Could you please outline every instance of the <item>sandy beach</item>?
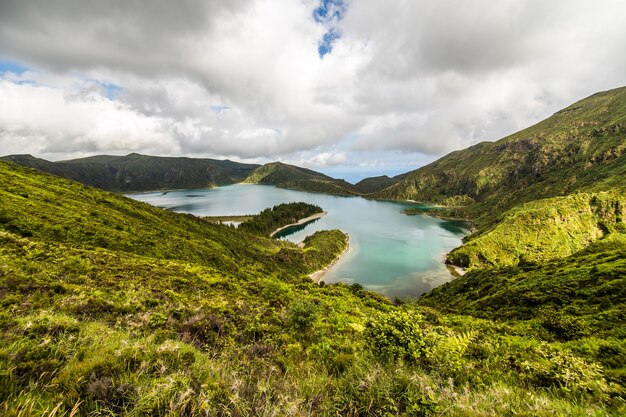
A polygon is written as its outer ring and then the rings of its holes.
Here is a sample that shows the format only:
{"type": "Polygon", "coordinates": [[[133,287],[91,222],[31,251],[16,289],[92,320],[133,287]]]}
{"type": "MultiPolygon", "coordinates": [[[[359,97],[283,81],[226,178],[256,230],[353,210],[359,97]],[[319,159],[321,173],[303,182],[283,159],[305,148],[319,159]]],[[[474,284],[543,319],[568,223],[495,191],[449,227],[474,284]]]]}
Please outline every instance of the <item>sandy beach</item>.
{"type": "Polygon", "coordinates": [[[464,275],[467,271],[463,268],[455,265],[447,264],[446,263],[446,267],[450,273],[454,278],[458,278],[464,275]]]}
{"type": "Polygon", "coordinates": [[[345,258],[345,255],[347,255],[351,248],[350,241],[350,236],[346,233],[348,237],[348,241],[345,249],[328,265],[322,269],[309,274],[309,276],[315,283],[319,283],[320,281],[329,270],[341,260],[345,258]]]}
{"type": "Polygon", "coordinates": [[[299,220],[298,222],[286,225],[275,230],[270,234],[270,237],[272,237],[277,233],[287,228],[295,226],[304,224],[314,220],[322,217],[328,213],[324,210],[323,212],[314,214],[308,217],[299,220]]]}

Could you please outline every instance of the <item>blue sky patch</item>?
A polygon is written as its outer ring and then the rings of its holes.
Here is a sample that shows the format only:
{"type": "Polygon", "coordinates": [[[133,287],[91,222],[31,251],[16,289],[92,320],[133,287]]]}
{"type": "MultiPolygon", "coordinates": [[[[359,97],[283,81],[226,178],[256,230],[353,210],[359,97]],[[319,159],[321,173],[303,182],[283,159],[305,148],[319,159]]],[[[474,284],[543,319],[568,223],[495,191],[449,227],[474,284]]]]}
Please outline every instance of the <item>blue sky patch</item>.
{"type": "Polygon", "coordinates": [[[116,100],[123,91],[122,87],[118,85],[102,81],[97,81],[97,82],[104,90],[105,95],[108,99],[112,100],[116,100]]]}
{"type": "Polygon", "coordinates": [[[313,13],[313,16],[316,22],[321,23],[328,23],[334,21],[338,22],[344,17],[347,7],[346,3],[342,0],[322,0],[319,7],[316,8],[313,13]]]}
{"type": "Polygon", "coordinates": [[[322,39],[318,45],[318,51],[321,58],[332,51],[333,45],[337,39],[341,38],[341,33],[339,29],[332,28],[326,33],[325,33],[322,39]]]}
{"type": "Polygon", "coordinates": [[[342,0],[321,0],[319,5],[313,12],[314,19],[317,23],[328,27],[328,31],[323,36],[322,40],[319,41],[318,46],[318,51],[320,58],[332,52],[333,46],[337,39],[340,39],[342,34],[341,30],[338,26],[339,22],[343,19],[347,10],[347,4],[342,0]]]}
{"type": "Polygon", "coordinates": [[[4,74],[8,72],[13,73],[17,75],[21,75],[22,74],[29,69],[29,68],[21,64],[14,61],[2,59],[0,57],[0,74],[4,74]]]}
{"type": "Polygon", "coordinates": [[[211,105],[210,108],[214,113],[220,113],[224,111],[229,109],[229,107],[228,106],[220,105],[211,105]]]}

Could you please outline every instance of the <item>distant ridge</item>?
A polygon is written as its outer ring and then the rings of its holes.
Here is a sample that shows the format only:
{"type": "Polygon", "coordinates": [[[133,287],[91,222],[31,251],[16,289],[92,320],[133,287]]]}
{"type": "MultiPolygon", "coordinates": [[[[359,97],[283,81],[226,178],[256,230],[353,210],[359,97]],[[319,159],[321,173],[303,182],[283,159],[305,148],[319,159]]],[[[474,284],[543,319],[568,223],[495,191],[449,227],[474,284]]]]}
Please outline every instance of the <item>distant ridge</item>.
{"type": "Polygon", "coordinates": [[[247,177],[249,173],[260,165],[254,164],[244,164],[226,160],[205,159],[181,157],[159,157],[142,155],[135,153],[124,156],[102,155],[56,162],[52,162],[29,155],[11,155],[0,158],[12,162],[103,189],[111,191],[143,191],[165,189],[192,188],[203,188],[238,183],[247,177]]]}
{"type": "Polygon", "coordinates": [[[364,194],[369,194],[373,193],[378,192],[395,184],[402,180],[402,179],[408,175],[406,173],[393,177],[389,177],[386,175],[379,176],[366,178],[362,180],[355,184],[355,188],[359,193],[364,194]]]}
{"type": "Polygon", "coordinates": [[[333,178],[315,171],[279,162],[273,162],[264,165],[256,169],[245,179],[244,183],[273,185],[282,188],[304,191],[340,195],[358,195],[359,193],[353,185],[343,180],[333,178]]]}

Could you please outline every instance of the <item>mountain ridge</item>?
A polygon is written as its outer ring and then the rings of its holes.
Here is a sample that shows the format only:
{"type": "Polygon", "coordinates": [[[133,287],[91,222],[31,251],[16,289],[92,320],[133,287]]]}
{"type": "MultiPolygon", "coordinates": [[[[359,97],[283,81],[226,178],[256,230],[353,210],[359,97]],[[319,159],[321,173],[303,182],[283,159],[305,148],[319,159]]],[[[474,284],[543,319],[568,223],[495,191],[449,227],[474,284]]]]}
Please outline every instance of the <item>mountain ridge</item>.
{"type": "Polygon", "coordinates": [[[592,190],[599,191],[622,185],[616,180],[623,171],[623,155],[626,151],[626,86],[590,95],[555,113],[550,117],[532,126],[494,142],[481,142],[465,149],[452,152],[436,161],[408,173],[399,182],[368,196],[372,198],[403,199],[454,206],[455,202],[462,200],[466,204],[456,212],[463,213],[479,223],[488,224],[494,217],[484,213],[495,212],[502,213],[517,204],[538,199],[565,195],[580,190],[592,190]]]}
{"type": "Polygon", "coordinates": [[[134,153],[123,156],[103,155],[53,162],[27,155],[8,155],[0,158],[2,160],[13,162],[100,188],[109,191],[123,192],[167,189],[202,188],[233,184],[242,181],[252,171],[259,166],[255,164],[245,164],[232,161],[201,158],[148,156],[134,153]]]}

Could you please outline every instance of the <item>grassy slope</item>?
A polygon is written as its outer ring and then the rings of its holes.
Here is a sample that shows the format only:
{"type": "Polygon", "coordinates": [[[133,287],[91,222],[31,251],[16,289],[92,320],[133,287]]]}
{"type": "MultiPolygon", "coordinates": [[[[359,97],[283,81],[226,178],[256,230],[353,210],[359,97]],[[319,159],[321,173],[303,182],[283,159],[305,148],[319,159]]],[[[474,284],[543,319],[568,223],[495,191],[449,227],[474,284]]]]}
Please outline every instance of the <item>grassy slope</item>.
{"type": "Polygon", "coordinates": [[[28,155],[10,155],[1,159],[37,169],[103,189],[114,191],[140,191],[160,189],[191,188],[199,188],[236,183],[242,181],[257,165],[209,159],[158,157],[135,154],[131,154],[124,156],[111,156],[103,155],[92,157],[56,162],[51,162],[28,155]]]}
{"type": "Polygon", "coordinates": [[[581,339],[570,343],[575,350],[594,352],[597,360],[605,364],[607,374],[622,384],[626,383],[626,234],[614,233],[606,238],[595,242],[584,249],[564,258],[536,263],[530,262],[517,266],[472,271],[462,277],[435,289],[420,300],[420,304],[439,308],[445,311],[485,318],[496,317],[502,321],[521,320],[532,320],[539,323],[546,331],[542,338],[562,340],[581,339]],[[588,336],[608,342],[606,344],[583,341],[588,336]]]}
{"type": "Polygon", "coordinates": [[[0,409],[6,415],[47,415],[58,405],[57,416],[68,415],[75,405],[79,415],[311,415],[502,415],[515,403],[523,413],[538,415],[603,415],[624,412],[618,375],[607,381],[601,373],[616,367],[603,362],[606,350],[621,352],[619,340],[598,340],[593,334],[567,342],[554,341],[537,322],[501,323],[442,314],[414,305],[394,306],[381,296],[344,285],[316,286],[303,275],[327,262],[345,247],[345,236],[337,231],[318,233],[305,241],[304,249],[153,207],[12,164],[0,163],[0,330],[0,409]]]}
{"type": "Polygon", "coordinates": [[[400,182],[374,195],[379,198],[409,199],[444,204],[452,204],[461,197],[467,204],[460,212],[470,216],[480,225],[487,225],[496,220],[498,215],[519,204],[539,199],[569,194],[578,190],[597,191],[624,186],[622,179],[626,173],[626,87],[593,95],[570,106],[538,124],[495,142],[483,142],[464,150],[453,152],[437,161],[410,173],[400,182]]]}
{"type": "Polygon", "coordinates": [[[525,203],[506,212],[501,220],[492,228],[469,239],[465,244],[451,252],[447,258],[450,263],[468,268],[495,266],[511,266],[523,262],[537,262],[566,257],[581,250],[593,242],[613,233],[626,231],[624,220],[626,216],[626,194],[616,191],[611,192],[580,193],[525,203]]]}
{"type": "Polygon", "coordinates": [[[336,179],[314,171],[278,162],[274,162],[263,165],[254,171],[245,179],[245,183],[274,185],[281,188],[293,189],[302,191],[341,195],[354,195],[358,194],[353,185],[350,184],[345,181],[336,179]]]}
{"type": "Polygon", "coordinates": [[[448,262],[465,267],[505,266],[517,264],[520,260],[535,261],[567,257],[606,234],[606,227],[612,228],[623,222],[623,210],[626,181],[626,87],[595,94],[576,103],[535,125],[496,142],[484,142],[461,151],[454,152],[431,164],[405,175],[404,179],[373,196],[380,198],[405,198],[441,204],[449,208],[433,211],[434,215],[471,218],[477,231],[465,240],[464,245],[448,255],[448,262]],[[619,216],[612,215],[592,201],[603,200],[605,191],[610,193],[610,203],[618,205],[619,216]]]}

